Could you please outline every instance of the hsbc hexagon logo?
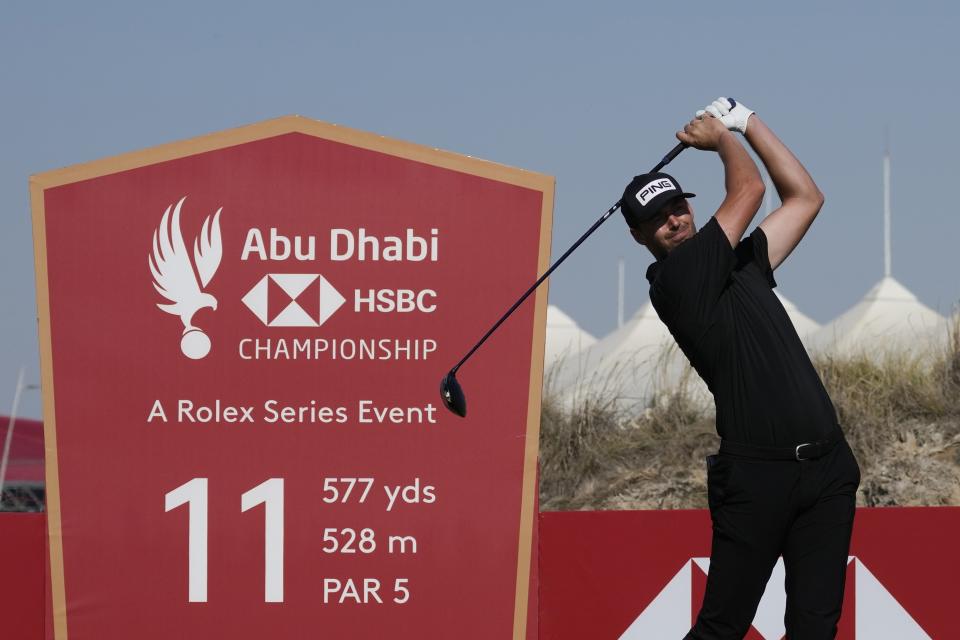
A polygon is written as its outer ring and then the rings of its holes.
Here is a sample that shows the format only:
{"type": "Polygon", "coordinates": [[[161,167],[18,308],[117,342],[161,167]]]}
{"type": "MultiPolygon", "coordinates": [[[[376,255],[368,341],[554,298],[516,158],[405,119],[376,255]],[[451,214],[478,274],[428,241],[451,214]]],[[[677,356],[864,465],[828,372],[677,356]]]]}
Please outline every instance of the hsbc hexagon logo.
{"type": "Polygon", "coordinates": [[[268,274],[255,284],[251,290],[242,298],[242,302],[267,326],[276,327],[320,327],[344,304],[345,299],[329,281],[320,274],[268,274]]]}
{"type": "MultiPolygon", "coordinates": [[[[696,557],[688,560],[654,599],[622,634],[619,640],[649,640],[653,638],[682,638],[688,631],[701,603],[694,598],[694,581],[704,581],[709,570],[709,558],[696,557]]],[[[932,640],[929,636],[886,588],[855,555],[848,558],[848,568],[852,568],[855,574],[854,613],[855,638],[863,640],[932,640]]],[[[784,587],[784,565],[781,557],[775,566],[760,602],[750,631],[765,640],[783,640],[785,633],[783,620],[786,602],[784,587]]]]}

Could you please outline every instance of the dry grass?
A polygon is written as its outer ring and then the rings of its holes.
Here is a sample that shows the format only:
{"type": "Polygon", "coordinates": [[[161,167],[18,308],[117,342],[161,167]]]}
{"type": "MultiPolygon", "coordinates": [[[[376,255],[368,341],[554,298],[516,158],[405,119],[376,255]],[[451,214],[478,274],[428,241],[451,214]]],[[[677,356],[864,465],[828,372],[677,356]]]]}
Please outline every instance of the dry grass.
{"type": "MultiPolygon", "coordinates": [[[[705,508],[705,456],[716,451],[718,444],[712,411],[698,406],[685,383],[677,388],[656,394],[657,401],[642,409],[622,409],[604,393],[578,399],[568,408],[548,391],[542,411],[540,500],[542,510],[705,508]]],[[[883,357],[819,357],[814,361],[837,410],[843,428],[861,466],[862,479],[857,503],[866,506],[895,505],[960,505],[960,334],[955,328],[950,346],[935,358],[894,352],[883,357]]]]}
{"type": "Polygon", "coordinates": [[[861,466],[862,478],[859,496],[860,503],[867,506],[896,505],[960,505],[960,347],[955,337],[946,351],[932,361],[913,354],[889,354],[878,361],[862,356],[843,359],[829,357],[817,359],[816,363],[836,408],[842,425],[861,466]]]}
{"type": "Polygon", "coordinates": [[[544,403],[541,421],[541,509],[548,510],[639,508],[682,508],[705,505],[703,459],[718,443],[712,416],[693,400],[685,385],[671,392],[657,394],[657,402],[642,411],[621,408],[604,393],[578,399],[571,410],[550,396],[544,403]]]}

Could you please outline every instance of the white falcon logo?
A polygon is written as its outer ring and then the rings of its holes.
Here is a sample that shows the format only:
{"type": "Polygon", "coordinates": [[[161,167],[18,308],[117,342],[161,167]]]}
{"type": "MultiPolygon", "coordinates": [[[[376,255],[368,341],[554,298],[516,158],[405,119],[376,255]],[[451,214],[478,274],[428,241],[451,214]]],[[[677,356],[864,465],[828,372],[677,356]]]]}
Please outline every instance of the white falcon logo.
{"type": "Polygon", "coordinates": [[[180,212],[185,196],[176,204],[170,221],[171,206],[167,207],[159,227],[153,234],[152,254],[148,258],[154,288],[172,304],[156,304],[159,308],[171,314],[180,316],[184,326],[181,342],[182,353],[192,359],[201,359],[208,354],[211,344],[209,337],[200,329],[192,325],[192,319],[196,312],[205,307],[217,308],[217,299],[211,295],[200,290],[208,284],[218,269],[222,255],[222,248],[219,218],[222,207],[211,217],[205,218],[200,235],[194,242],[192,263],[180,230],[180,212]]]}

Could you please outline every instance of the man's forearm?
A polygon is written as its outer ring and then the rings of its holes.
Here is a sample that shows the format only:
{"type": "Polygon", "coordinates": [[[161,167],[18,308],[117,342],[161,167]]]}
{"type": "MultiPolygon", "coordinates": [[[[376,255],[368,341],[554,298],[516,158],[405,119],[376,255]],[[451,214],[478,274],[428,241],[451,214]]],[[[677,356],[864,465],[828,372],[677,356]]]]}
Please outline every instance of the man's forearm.
{"type": "Polygon", "coordinates": [[[735,248],[758,210],[764,194],[764,185],[756,164],[741,144],[731,132],[725,132],[716,148],[724,166],[726,195],[715,215],[716,219],[727,236],[731,246],[735,248]]]}
{"type": "Polygon", "coordinates": [[[756,165],[747,152],[732,133],[726,132],[719,140],[717,151],[724,166],[725,174],[725,186],[727,195],[736,194],[745,190],[757,191],[758,186],[762,187],[762,179],[756,165]]]}
{"type": "Polygon", "coordinates": [[[800,162],[756,114],[750,116],[745,136],[748,142],[764,164],[782,201],[785,202],[789,199],[803,199],[813,202],[822,201],[823,197],[812,178],[800,162]]]}

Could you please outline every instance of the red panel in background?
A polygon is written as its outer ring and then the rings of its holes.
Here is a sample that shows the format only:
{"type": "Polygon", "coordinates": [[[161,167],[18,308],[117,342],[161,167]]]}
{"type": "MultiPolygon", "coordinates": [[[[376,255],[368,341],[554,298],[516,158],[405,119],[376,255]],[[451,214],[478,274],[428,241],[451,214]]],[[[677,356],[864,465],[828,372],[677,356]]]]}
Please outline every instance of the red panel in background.
{"type": "MultiPolygon", "coordinates": [[[[15,422],[5,483],[16,483],[41,484],[45,482],[44,473],[44,442],[43,425],[42,421],[21,418],[17,418],[15,422]]],[[[5,441],[10,420],[9,416],[0,416],[0,449],[5,441]]]]}
{"type": "MultiPolygon", "coordinates": [[[[525,304],[459,375],[471,403],[466,421],[443,410],[438,397],[439,378],[537,274],[544,196],[540,191],[293,132],[47,189],[44,195],[67,616],[70,639],[206,637],[502,638],[512,636],[535,305],[525,304]],[[192,361],[181,352],[182,319],[156,307],[165,301],[153,287],[147,260],[164,211],[185,196],[179,225],[190,249],[205,218],[221,208],[223,260],[204,291],[217,298],[217,308],[202,307],[191,320],[212,342],[208,356],[192,361]],[[284,315],[264,297],[265,320],[242,300],[269,274],[320,274],[347,299],[321,326],[266,326],[284,315]],[[264,603],[265,508],[241,511],[241,495],[271,478],[284,478],[284,602],[264,603]],[[208,478],[208,602],[188,602],[188,505],[165,510],[165,496],[194,478],[208,478]],[[375,236],[438,238],[437,260],[384,261],[366,257],[334,261],[331,247],[334,228],[375,236]],[[434,353],[388,360],[333,357],[333,344],[381,339],[437,343],[434,353]],[[397,312],[359,302],[373,290],[431,290],[436,310],[397,312]],[[324,601],[324,579],[351,580],[379,579],[383,602],[324,601]],[[178,419],[180,401],[198,406],[253,406],[253,423],[178,419]],[[368,501],[324,504],[324,478],[374,478],[368,501]],[[269,255],[272,235],[315,240],[315,256],[302,260],[280,243],[281,260],[243,251],[256,228],[269,255]],[[325,529],[376,532],[377,551],[344,553],[325,553],[325,529]],[[266,343],[326,340],[326,351],[316,358],[244,358],[266,343]],[[372,401],[377,408],[421,409],[434,420],[360,424],[360,402],[372,401]],[[267,422],[269,400],[301,412],[292,424],[267,422]],[[387,552],[387,537],[415,536],[418,553],[387,552]],[[312,411],[344,407],[345,422],[314,420],[312,411]],[[409,579],[410,601],[394,604],[398,578],[409,579]],[[388,510],[386,489],[408,487],[394,508],[388,510]],[[159,401],[168,419],[148,418],[159,401]]],[[[321,293],[320,308],[307,306],[296,322],[317,318],[329,296],[321,293]]],[[[277,289],[264,285],[264,296],[277,296],[277,289]]]]}
{"type": "Polygon", "coordinates": [[[3,548],[0,575],[0,637],[19,640],[44,640],[46,592],[45,568],[46,546],[46,519],[44,514],[0,513],[0,542],[3,548]]]}
{"type": "Polygon", "coordinates": [[[960,592],[956,578],[960,570],[960,507],[917,507],[912,508],[893,508],[859,509],[855,523],[851,551],[893,595],[906,612],[910,614],[928,635],[936,640],[960,637],[957,627],[956,606],[960,592]]]}
{"type": "MultiPolygon", "coordinates": [[[[667,598],[672,579],[689,577],[689,608],[679,607],[679,626],[688,625],[699,608],[704,586],[703,574],[695,559],[709,558],[711,529],[708,511],[545,512],[540,518],[540,638],[544,640],[617,639],[657,601],[667,598]]],[[[948,639],[956,636],[953,614],[957,592],[955,577],[960,565],[960,507],[858,509],[838,640],[881,640],[948,639]]],[[[749,639],[780,640],[751,629],[749,639]]]]}
{"type": "Polygon", "coordinates": [[[540,515],[540,639],[557,640],[590,638],[598,640],[616,639],[691,557],[709,556],[711,531],[708,513],[701,511],[660,511],[545,512],[540,515]]]}

